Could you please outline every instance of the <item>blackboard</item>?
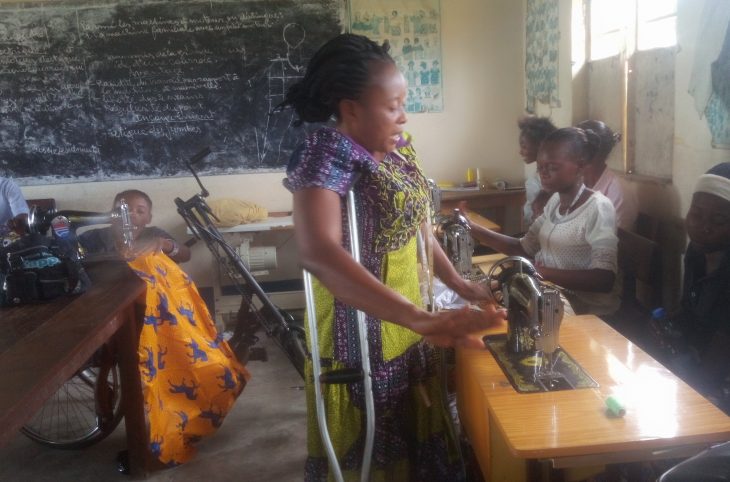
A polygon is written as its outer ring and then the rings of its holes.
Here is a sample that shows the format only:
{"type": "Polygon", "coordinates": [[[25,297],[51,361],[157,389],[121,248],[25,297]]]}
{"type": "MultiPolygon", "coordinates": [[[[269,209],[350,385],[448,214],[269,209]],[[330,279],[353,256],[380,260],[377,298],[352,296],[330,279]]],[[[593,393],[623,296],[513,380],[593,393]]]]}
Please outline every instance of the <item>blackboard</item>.
{"type": "Polygon", "coordinates": [[[207,145],[213,150],[202,173],[213,174],[272,170],[284,167],[292,150],[306,134],[305,129],[290,127],[295,115],[291,110],[268,115],[282,99],[287,87],[303,75],[308,58],[323,42],[342,31],[343,0],[156,1],[71,2],[0,4],[0,173],[26,184],[144,178],[185,175],[183,160],[207,145]]]}

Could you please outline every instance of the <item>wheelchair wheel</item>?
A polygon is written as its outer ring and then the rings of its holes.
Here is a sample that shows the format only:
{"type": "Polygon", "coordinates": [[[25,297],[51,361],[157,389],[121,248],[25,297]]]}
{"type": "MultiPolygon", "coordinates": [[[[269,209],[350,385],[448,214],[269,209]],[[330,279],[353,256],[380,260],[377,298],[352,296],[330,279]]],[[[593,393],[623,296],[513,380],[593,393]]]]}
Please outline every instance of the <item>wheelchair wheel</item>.
{"type": "Polygon", "coordinates": [[[46,402],[33,419],[21,429],[24,434],[38,443],[55,448],[66,449],[76,449],[86,447],[100,441],[112,432],[122,419],[120,374],[116,358],[109,345],[104,345],[97,353],[46,402]]]}

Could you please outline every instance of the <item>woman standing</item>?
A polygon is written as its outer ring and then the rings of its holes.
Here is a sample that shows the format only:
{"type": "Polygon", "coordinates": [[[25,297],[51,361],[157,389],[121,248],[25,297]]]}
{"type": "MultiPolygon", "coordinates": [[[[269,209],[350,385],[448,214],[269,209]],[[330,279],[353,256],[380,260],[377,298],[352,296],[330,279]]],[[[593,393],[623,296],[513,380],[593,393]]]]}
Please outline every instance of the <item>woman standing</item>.
{"type": "MultiPolygon", "coordinates": [[[[460,462],[455,456],[456,441],[448,435],[448,414],[440,391],[438,353],[431,344],[483,347],[483,343],[469,335],[505,317],[491,305],[483,311],[467,310],[431,313],[423,309],[419,288],[416,235],[422,222],[427,219],[429,191],[409,138],[404,134],[406,82],[388,53],[388,44],[381,46],[360,35],[342,34],[329,41],[312,58],[303,79],[289,89],[284,105],[294,107],[301,122],[325,122],[334,117],[336,127],[319,129],[292,155],[284,185],[293,192],[295,232],[303,267],[313,274],[319,343],[323,367],[335,369],[360,366],[357,342],[348,337],[357,321],[354,308],[366,312],[376,416],[376,432],[371,480],[458,480],[460,462]],[[360,230],[362,264],[356,263],[350,253],[344,197],[351,188],[355,194],[360,230]]],[[[362,384],[324,386],[329,428],[337,456],[347,480],[359,477],[365,427],[362,384]]],[[[315,417],[312,368],[309,362],[307,377],[309,418],[306,480],[327,480],[328,466],[315,417]]],[[[483,290],[459,276],[434,242],[434,272],[465,299],[475,300],[487,298],[483,290]]]]}

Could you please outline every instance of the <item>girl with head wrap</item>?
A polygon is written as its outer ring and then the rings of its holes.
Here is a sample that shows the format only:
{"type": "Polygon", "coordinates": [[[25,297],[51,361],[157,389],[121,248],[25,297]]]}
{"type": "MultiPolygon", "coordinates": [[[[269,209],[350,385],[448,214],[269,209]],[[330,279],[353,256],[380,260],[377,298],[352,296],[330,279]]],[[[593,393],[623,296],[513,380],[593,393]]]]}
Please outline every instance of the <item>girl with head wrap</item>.
{"type": "Polygon", "coordinates": [[[716,165],[699,178],[685,222],[690,241],[684,258],[684,278],[680,310],[672,317],[674,355],[668,360],[670,368],[730,414],[730,396],[723,395],[725,386],[730,387],[730,293],[730,162],[716,165]]]}

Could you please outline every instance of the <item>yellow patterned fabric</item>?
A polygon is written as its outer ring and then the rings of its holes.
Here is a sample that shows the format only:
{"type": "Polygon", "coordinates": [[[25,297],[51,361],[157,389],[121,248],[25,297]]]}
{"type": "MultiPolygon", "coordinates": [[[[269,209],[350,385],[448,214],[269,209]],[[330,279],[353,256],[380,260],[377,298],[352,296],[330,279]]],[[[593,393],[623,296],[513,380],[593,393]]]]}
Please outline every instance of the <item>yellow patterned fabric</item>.
{"type": "Polygon", "coordinates": [[[212,318],[196,287],[180,267],[163,253],[157,253],[138,257],[129,263],[130,267],[147,283],[145,316],[138,351],[145,408],[149,424],[150,450],[161,462],[171,466],[186,462],[195,454],[195,442],[216,431],[250,377],[248,371],[236,359],[228,345],[217,332],[212,318]]]}
{"type": "MultiPolygon", "coordinates": [[[[407,245],[398,250],[387,253],[383,262],[383,281],[387,286],[397,288],[399,292],[417,306],[421,306],[422,302],[419,285],[416,249],[416,239],[414,236],[407,245]]],[[[409,347],[419,342],[422,338],[419,334],[383,319],[380,325],[383,359],[391,360],[404,354],[409,347]]]]}

